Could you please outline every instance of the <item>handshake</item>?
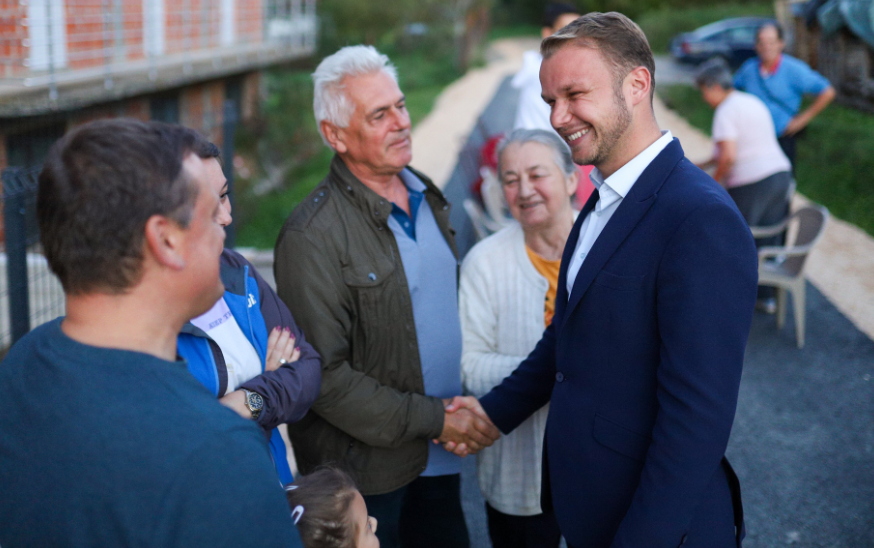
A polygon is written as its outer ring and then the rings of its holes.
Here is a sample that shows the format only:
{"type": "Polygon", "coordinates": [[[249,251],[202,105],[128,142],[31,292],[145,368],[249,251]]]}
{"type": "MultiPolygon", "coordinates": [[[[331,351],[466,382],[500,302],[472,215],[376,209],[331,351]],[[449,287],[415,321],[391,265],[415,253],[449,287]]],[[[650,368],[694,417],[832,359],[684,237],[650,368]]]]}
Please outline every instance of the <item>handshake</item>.
{"type": "Polygon", "coordinates": [[[433,440],[434,444],[441,443],[446,450],[462,457],[479,452],[485,447],[491,446],[500,436],[500,432],[491,421],[477,399],[471,396],[465,397],[457,396],[451,399],[443,399],[445,411],[443,432],[438,439],[433,440]]]}

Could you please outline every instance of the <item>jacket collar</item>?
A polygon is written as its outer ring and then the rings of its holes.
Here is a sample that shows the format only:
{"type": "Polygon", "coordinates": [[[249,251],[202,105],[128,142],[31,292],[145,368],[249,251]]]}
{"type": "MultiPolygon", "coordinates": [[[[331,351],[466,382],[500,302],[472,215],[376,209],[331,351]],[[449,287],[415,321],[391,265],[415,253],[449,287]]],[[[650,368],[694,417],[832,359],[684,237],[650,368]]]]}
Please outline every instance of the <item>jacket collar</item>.
{"type": "MultiPolygon", "coordinates": [[[[330,171],[331,178],[337,186],[336,190],[344,196],[357,208],[368,215],[377,226],[387,226],[392,209],[392,203],[379,195],[362,183],[348,168],[339,155],[335,154],[331,162],[330,171]]],[[[424,194],[433,208],[433,202],[436,198],[440,203],[445,205],[445,199],[430,179],[420,172],[408,166],[404,169],[411,171],[425,186],[424,194]]]]}

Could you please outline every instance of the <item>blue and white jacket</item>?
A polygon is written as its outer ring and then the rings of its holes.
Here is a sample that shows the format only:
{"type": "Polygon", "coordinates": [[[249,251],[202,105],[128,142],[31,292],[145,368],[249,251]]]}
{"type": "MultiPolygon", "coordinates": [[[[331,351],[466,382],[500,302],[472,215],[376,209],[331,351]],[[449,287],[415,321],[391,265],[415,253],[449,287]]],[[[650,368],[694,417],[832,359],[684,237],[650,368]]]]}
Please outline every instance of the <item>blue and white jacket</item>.
{"type": "MultiPolygon", "coordinates": [[[[239,387],[259,393],[264,398],[264,407],[257,421],[270,437],[269,443],[280,480],[284,484],[294,481],[287,463],[285,445],[276,427],[280,424],[300,420],[318,397],[321,381],[321,357],[306,340],[287,307],[251,264],[237,252],[225,248],[221,256],[221,278],[225,288],[224,298],[235,320],[260,357],[263,373],[244,383],[239,387]],[[264,371],[268,334],[275,327],[289,327],[301,352],[299,359],[274,371],[264,371]]],[[[218,397],[226,395],[228,379],[226,362],[220,348],[206,333],[189,322],[183,328],[178,338],[178,354],[187,361],[189,372],[218,397]]]]}

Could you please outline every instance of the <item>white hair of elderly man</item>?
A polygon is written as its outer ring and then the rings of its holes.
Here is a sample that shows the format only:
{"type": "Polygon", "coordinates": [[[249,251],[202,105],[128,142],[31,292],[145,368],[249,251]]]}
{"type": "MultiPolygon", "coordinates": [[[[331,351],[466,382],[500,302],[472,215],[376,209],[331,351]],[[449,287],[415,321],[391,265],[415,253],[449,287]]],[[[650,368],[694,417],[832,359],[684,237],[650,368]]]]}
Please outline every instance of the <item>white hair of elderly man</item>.
{"type": "Polygon", "coordinates": [[[373,46],[358,45],[344,47],[322,60],[312,75],[314,83],[314,112],[319,131],[325,144],[330,146],[321,129],[321,122],[325,120],[338,127],[347,127],[354,110],[354,106],[345,93],[343,80],[348,77],[354,77],[382,71],[388,75],[397,83],[397,72],[387,56],[378,52],[373,46]]]}

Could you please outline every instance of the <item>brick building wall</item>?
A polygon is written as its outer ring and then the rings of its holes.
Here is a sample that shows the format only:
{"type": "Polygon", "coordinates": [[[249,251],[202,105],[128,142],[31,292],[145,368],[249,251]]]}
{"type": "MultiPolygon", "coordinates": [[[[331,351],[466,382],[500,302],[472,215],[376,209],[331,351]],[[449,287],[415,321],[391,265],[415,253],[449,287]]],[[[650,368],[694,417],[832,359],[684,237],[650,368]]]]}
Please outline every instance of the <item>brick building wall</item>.
{"type": "Polygon", "coordinates": [[[0,0],[0,77],[8,78],[18,74],[23,70],[17,60],[25,58],[27,53],[24,43],[28,36],[28,29],[20,23],[26,18],[26,6],[21,2],[14,0],[0,0]]]}

